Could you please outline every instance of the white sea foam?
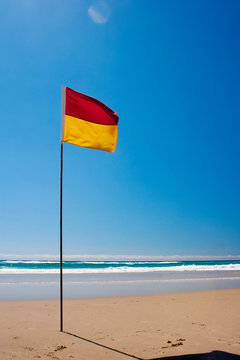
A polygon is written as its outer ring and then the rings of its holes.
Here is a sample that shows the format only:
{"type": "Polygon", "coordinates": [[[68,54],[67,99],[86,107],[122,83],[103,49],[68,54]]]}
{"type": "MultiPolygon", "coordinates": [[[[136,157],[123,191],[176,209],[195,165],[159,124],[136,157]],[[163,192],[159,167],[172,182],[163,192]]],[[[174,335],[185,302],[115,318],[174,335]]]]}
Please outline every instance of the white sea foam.
{"type": "Polygon", "coordinates": [[[179,263],[176,261],[144,261],[145,260],[141,261],[103,261],[74,261],[75,264],[93,264],[100,265],[98,264],[111,265],[116,265],[124,263],[126,265],[137,265],[152,264],[160,264],[158,265],[165,264],[172,264],[179,263]]]}
{"type": "MultiPolygon", "coordinates": [[[[183,265],[179,266],[159,267],[131,267],[126,266],[116,267],[111,267],[99,269],[92,269],[88,268],[80,269],[63,269],[64,274],[79,274],[114,273],[130,273],[153,272],[178,272],[191,271],[195,272],[204,271],[240,271],[240,264],[224,264],[220,265],[183,265]]],[[[0,270],[0,274],[55,274],[59,273],[59,269],[24,269],[4,268],[0,270]]]]}
{"type": "MultiPolygon", "coordinates": [[[[109,264],[115,265],[124,263],[127,265],[139,265],[148,263],[155,264],[172,264],[179,263],[176,261],[146,261],[142,260],[144,261],[126,261],[128,262],[122,261],[72,261],[73,263],[78,264],[94,264],[98,265],[104,264],[111,265],[109,264]]],[[[18,263],[25,264],[55,264],[60,262],[51,260],[47,261],[43,260],[10,260],[2,260],[0,261],[6,264],[20,264],[18,263]]],[[[64,260],[63,263],[65,262],[64,260]]]]}
{"type": "Polygon", "coordinates": [[[11,260],[13,261],[5,260],[0,261],[3,262],[5,264],[57,264],[60,262],[56,261],[45,261],[41,260],[43,261],[27,260],[11,260]]]}

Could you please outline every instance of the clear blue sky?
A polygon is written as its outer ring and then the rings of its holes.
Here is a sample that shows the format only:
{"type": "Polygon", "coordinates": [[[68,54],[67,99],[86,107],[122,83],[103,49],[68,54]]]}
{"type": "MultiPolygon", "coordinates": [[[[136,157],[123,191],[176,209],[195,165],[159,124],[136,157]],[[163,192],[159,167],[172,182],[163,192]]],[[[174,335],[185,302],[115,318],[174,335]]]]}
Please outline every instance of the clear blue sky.
{"type": "Polygon", "coordinates": [[[69,0],[58,1],[8,0],[0,3],[1,89],[1,105],[0,250],[0,254],[57,254],[59,247],[59,199],[61,84],[99,99],[119,114],[119,134],[115,154],[64,144],[64,254],[207,255],[240,255],[240,165],[239,160],[240,106],[240,46],[240,1],[177,1],[105,0],[100,2],[69,0]]]}

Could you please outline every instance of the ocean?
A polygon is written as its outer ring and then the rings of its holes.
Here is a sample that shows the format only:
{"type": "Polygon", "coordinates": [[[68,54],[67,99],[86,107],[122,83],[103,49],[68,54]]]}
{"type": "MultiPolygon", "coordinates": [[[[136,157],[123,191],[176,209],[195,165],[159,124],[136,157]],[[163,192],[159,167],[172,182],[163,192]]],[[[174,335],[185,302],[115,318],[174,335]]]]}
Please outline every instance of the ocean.
{"type": "MultiPolygon", "coordinates": [[[[240,271],[240,260],[224,260],[220,261],[85,261],[63,261],[63,269],[65,274],[82,274],[105,273],[131,273],[154,272],[173,271],[171,272],[202,271],[240,271]]],[[[59,261],[29,260],[0,260],[0,274],[53,274],[59,272],[59,261]]]]}
{"type": "MultiPolygon", "coordinates": [[[[64,297],[70,298],[83,297],[95,297],[152,294],[208,290],[231,288],[240,288],[240,260],[195,261],[118,261],[64,261],[63,265],[64,291],[64,297]]],[[[51,260],[0,260],[0,300],[19,299],[50,299],[58,298],[59,294],[59,262],[51,260]]]]}

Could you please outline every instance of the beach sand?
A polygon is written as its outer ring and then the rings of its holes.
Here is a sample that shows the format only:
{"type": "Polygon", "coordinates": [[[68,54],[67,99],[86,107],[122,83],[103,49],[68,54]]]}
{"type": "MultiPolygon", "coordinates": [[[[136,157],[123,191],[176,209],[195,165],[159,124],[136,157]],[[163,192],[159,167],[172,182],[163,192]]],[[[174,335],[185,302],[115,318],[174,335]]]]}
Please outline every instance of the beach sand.
{"type": "Polygon", "coordinates": [[[210,353],[214,351],[221,355],[223,359],[227,356],[224,352],[240,356],[240,289],[228,289],[187,293],[154,295],[80,299],[68,299],[64,301],[64,330],[74,335],[59,332],[59,301],[53,300],[0,301],[0,316],[1,320],[0,335],[0,358],[5,360],[12,359],[103,359],[132,359],[121,352],[128,354],[141,359],[157,359],[172,356],[178,356],[188,354],[210,353]],[[107,347],[98,346],[94,342],[107,347]],[[91,341],[79,339],[84,338],[91,341]],[[111,350],[105,347],[120,351],[111,350]]]}

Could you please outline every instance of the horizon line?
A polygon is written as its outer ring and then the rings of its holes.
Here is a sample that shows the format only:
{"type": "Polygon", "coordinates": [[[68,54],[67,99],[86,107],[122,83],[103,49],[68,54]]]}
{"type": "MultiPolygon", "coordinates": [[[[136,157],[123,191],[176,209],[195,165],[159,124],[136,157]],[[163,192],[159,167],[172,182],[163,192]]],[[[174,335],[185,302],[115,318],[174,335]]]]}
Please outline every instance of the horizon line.
{"type": "MultiPolygon", "coordinates": [[[[84,261],[110,261],[114,260],[121,261],[130,261],[128,260],[137,261],[141,260],[144,261],[168,261],[179,260],[179,261],[190,260],[240,260],[240,255],[186,255],[133,255],[99,254],[95,254],[73,255],[67,254],[63,256],[65,261],[75,260],[84,261]]],[[[8,254],[0,253],[0,259],[3,260],[59,260],[60,256],[55,254],[8,254]]]]}

